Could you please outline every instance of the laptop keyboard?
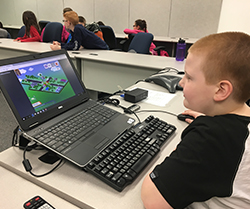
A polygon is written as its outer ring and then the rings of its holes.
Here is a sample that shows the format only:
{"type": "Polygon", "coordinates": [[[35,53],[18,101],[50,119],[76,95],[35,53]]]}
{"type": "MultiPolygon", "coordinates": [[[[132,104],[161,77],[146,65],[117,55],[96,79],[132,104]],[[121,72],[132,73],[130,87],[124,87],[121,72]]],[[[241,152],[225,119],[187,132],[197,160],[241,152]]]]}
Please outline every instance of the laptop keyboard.
{"type": "Polygon", "coordinates": [[[44,144],[60,153],[64,154],[72,149],[84,140],[94,132],[100,128],[105,124],[109,122],[114,115],[118,112],[97,103],[92,103],[88,108],[69,118],[44,131],[37,136],[36,135],[37,140],[38,140],[44,144]]]}
{"type": "Polygon", "coordinates": [[[125,187],[133,182],[137,178],[140,173],[149,163],[157,154],[160,150],[160,148],[170,137],[175,131],[176,127],[165,122],[153,116],[150,116],[141,123],[128,130],[124,133],[97,156],[85,167],[85,170],[91,173],[104,182],[110,186],[118,191],[122,191],[125,187]]]}

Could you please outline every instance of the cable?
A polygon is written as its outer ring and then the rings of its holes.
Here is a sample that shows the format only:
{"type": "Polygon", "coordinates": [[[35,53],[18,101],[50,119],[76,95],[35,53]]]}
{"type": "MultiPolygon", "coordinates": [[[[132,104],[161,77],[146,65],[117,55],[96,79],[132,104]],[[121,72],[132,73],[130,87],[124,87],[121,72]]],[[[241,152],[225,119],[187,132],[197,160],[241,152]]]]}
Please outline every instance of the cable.
{"type": "Polygon", "coordinates": [[[166,111],[162,110],[139,110],[141,111],[137,111],[137,113],[146,112],[161,112],[169,114],[173,116],[177,117],[177,114],[166,111]]]}
{"type": "Polygon", "coordinates": [[[19,126],[17,126],[13,131],[12,144],[12,146],[17,147],[19,146],[16,145],[18,140],[18,136],[19,126]]]}
{"type": "Polygon", "coordinates": [[[115,106],[119,106],[120,102],[118,99],[105,98],[100,100],[97,102],[104,104],[102,105],[106,104],[110,104],[115,106]]]}
{"type": "Polygon", "coordinates": [[[136,117],[138,120],[140,124],[141,122],[141,121],[137,114],[133,111],[132,112],[136,117]]]}
{"type": "Polygon", "coordinates": [[[161,70],[154,74],[160,74],[170,72],[172,70],[173,70],[178,74],[184,74],[184,72],[183,71],[179,71],[178,69],[171,67],[165,67],[165,68],[161,70]]]}
{"type": "MultiPolygon", "coordinates": [[[[129,109],[120,105],[120,101],[117,99],[105,98],[107,99],[103,99],[98,102],[100,102],[104,105],[105,104],[110,104],[115,106],[118,107],[122,108],[126,114],[127,113],[129,112],[125,112],[125,110],[129,109]]],[[[134,111],[130,111],[129,114],[134,114],[138,120],[139,122],[140,124],[141,122],[141,121],[138,116],[134,111]]]]}
{"type": "Polygon", "coordinates": [[[32,170],[32,167],[28,159],[26,159],[25,154],[27,150],[27,149],[32,147],[33,149],[36,145],[36,141],[34,144],[34,142],[30,142],[25,148],[23,154],[23,162],[22,162],[24,166],[26,171],[30,173],[32,175],[36,177],[42,177],[47,175],[51,173],[56,169],[60,166],[59,165],[63,162],[63,159],[60,159],[60,160],[56,166],[54,168],[47,172],[43,174],[38,175],[33,173],[31,170],[32,170]]]}

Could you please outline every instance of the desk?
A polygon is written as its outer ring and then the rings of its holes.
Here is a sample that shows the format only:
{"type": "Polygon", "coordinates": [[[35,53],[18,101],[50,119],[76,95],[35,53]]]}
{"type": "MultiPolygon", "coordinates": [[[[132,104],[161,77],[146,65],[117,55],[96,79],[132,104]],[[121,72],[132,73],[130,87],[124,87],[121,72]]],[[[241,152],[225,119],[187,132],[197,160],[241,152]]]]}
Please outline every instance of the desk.
{"type": "MultiPolygon", "coordinates": [[[[153,41],[156,46],[164,46],[166,51],[167,51],[170,57],[175,57],[176,55],[176,46],[179,39],[180,38],[184,39],[186,43],[186,45],[187,51],[189,47],[199,39],[194,38],[176,37],[157,36],[156,37],[155,35],[153,41]]],[[[124,33],[122,34],[115,34],[117,39],[117,42],[120,43],[120,41],[124,40],[127,35],[124,33]]]]}
{"type": "MultiPolygon", "coordinates": [[[[175,37],[159,36],[154,36],[154,37],[153,41],[166,42],[177,43],[180,37],[175,37]]],[[[195,43],[198,39],[194,38],[188,38],[182,37],[182,39],[183,39],[187,42],[185,43],[191,44],[195,43]]],[[[115,34],[116,38],[126,38],[124,37],[128,35],[124,33],[120,34],[122,33],[117,33],[115,34]]]]}
{"type": "MultiPolygon", "coordinates": [[[[101,91],[109,93],[113,93],[118,90],[119,90],[118,86],[120,86],[124,89],[136,83],[136,81],[144,79],[153,74],[167,67],[172,67],[177,69],[180,71],[184,71],[184,65],[185,61],[181,62],[176,61],[175,58],[169,57],[153,56],[147,55],[113,51],[99,50],[82,50],[79,54],[75,54],[75,58],[81,60],[81,74],[83,82],[87,88],[96,91],[101,91]]],[[[71,56],[72,58],[72,52],[69,52],[71,56]]]]}
{"type": "Polygon", "coordinates": [[[37,42],[14,42],[13,39],[0,39],[0,59],[8,58],[13,57],[27,55],[33,53],[40,53],[48,51],[50,51],[50,45],[49,43],[37,42]]]}
{"type": "MultiPolygon", "coordinates": [[[[125,209],[131,208],[142,209],[144,208],[140,197],[140,193],[142,182],[146,174],[150,171],[175,149],[180,140],[180,136],[183,129],[188,125],[184,122],[180,121],[174,116],[164,113],[153,113],[151,114],[170,123],[177,127],[176,133],[172,137],[161,149],[161,151],[157,156],[145,169],[132,184],[126,187],[122,192],[118,192],[105,184],[93,176],[81,170],[68,162],[66,162],[58,169],[47,176],[40,178],[35,178],[25,171],[22,165],[22,151],[16,148],[10,148],[0,154],[0,164],[15,173],[47,190],[68,201],[76,205],[81,208],[87,208],[110,209],[114,208],[125,209]]],[[[164,107],[160,107],[141,102],[137,103],[141,106],[141,110],[145,109],[164,110],[178,114],[184,110],[182,102],[183,99],[182,92],[177,92],[175,97],[164,107]]],[[[34,173],[40,174],[47,171],[52,167],[41,163],[36,159],[43,154],[43,151],[32,151],[25,156],[30,160],[34,173]]],[[[138,87],[167,92],[167,90],[154,84],[140,82],[135,86],[138,87]]],[[[138,113],[138,115],[142,121],[151,113],[138,113]]],[[[121,104],[126,107],[132,104],[121,99],[121,104]]]]}
{"type": "Polygon", "coordinates": [[[0,193],[1,199],[0,204],[0,208],[14,208],[18,209],[19,208],[23,208],[23,204],[28,200],[36,195],[40,195],[42,197],[56,208],[58,208],[77,209],[78,207],[47,191],[36,185],[9,171],[1,166],[0,167],[1,178],[0,181],[1,188],[0,193]]]}

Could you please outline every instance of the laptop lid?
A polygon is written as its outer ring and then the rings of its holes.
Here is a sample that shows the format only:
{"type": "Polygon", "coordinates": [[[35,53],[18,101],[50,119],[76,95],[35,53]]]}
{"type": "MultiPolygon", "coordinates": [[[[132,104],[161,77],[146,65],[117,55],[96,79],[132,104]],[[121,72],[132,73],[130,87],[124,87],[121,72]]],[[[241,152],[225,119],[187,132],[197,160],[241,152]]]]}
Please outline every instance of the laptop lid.
{"type": "Polygon", "coordinates": [[[72,64],[68,54],[65,50],[60,50],[58,51],[52,51],[44,53],[40,53],[24,56],[0,60],[0,86],[5,97],[21,128],[25,131],[29,130],[60,114],[85,101],[89,100],[89,96],[73,64],[72,64]]]}

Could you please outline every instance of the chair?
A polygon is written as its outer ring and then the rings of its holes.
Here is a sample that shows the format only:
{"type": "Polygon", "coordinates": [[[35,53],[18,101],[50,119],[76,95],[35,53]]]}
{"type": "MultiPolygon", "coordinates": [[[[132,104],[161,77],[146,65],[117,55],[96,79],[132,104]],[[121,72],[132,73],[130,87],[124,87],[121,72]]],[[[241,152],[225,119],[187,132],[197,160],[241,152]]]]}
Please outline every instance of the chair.
{"type": "Polygon", "coordinates": [[[0,28],[0,38],[11,38],[11,36],[8,31],[2,28],[0,28]]]}
{"type": "Polygon", "coordinates": [[[113,29],[109,26],[104,26],[100,25],[100,27],[102,31],[104,40],[109,47],[110,50],[118,48],[117,47],[117,43],[115,35],[113,29]]]}
{"type": "Polygon", "coordinates": [[[153,35],[150,33],[143,33],[143,32],[135,35],[130,44],[128,50],[128,52],[134,52],[142,54],[150,54],[149,50],[151,43],[153,40],[153,35]]]}
{"type": "Polygon", "coordinates": [[[45,26],[49,23],[51,22],[49,21],[41,20],[39,22],[39,26],[41,31],[44,30],[42,29],[46,27],[45,26]]]}
{"type": "Polygon", "coordinates": [[[26,27],[24,24],[19,30],[18,35],[17,33],[17,37],[23,37],[25,34],[26,27]]]}
{"type": "Polygon", "coordinates": [[[56,41],[61,42],[61,38],[63,27],[63,25],[61,23],[57,22],[51,22],[49,23],[45,26],[45,27],[42,39],[43,42],[51,42],[56,41]]]}
{"type": "Polygon", "coordinates": [[[121,50],[125,52],[128,52],[128,49],[130,44],[132,40],[136,34],[128,34],[128,38],[125,38],[119,42],[120,46],[121,46],[121,50]]]}

